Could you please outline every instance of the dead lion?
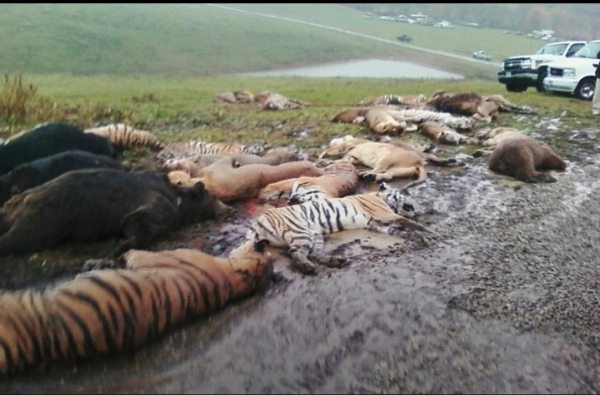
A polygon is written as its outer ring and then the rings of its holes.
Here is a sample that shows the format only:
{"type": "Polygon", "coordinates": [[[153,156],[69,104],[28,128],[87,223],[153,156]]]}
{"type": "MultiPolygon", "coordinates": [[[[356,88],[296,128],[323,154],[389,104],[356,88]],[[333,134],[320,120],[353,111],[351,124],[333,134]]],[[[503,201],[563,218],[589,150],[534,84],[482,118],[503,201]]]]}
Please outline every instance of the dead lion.
{"type": "Polygon", "coordinates": [[[268,185],[259,192],[258,198],[262,201],[270,201],[284,199],[288,199],[290,196],[295,183],[299,185],[296,187],[317,189],[330,197],[343,197],[355,191],[358,185],[358,171],[352,163],[345,161],[335,161],[322,169],[322,175],[317,177],[301,177],[281,181],[274,183],[268,185]]]}
{"type": "Polygon", "coordinates": [[[179,159],[169,159],[163,164],[163,169],[170,172],[180,170],[187,172],[192,177],[198,177],[201,173],[203,169],[224,158],[232,158],[238,167],[253,164],[278,165],[280,164],[298,160],[298,155],[287,148],[283,147],[279,147],[270,150],[265,153],[263,157],[249,154],[212,154],[198,155],[191,157],[179,159]]]}
{"type": "Polygon", "coordinates": [[[365,113],[365,122],[373,132],[381,134],[388,133],[402,135],[407,128],[407,125],[403,118],[395,116],[393,112],[385,108],[375,107],[365,113]]]}
{"type": "Polygon", "coordinates": [[[224,158],[203,169],[197,178],[203,182],[206,188],[216,197],[223,202],[229,202],[252,198],[256,197],[261,189],[270,184],[279,181],[302,176],[318,176],[322,175],[322,171],[315,166],[312,162],[306,161],[298,161],[285,163],[274,166],[262,164],[251,164],[240,167],[232,158],[224,158]]]}
{"type": "Polygon", "coordinates": [[[367,140],[356,138],[330,148],[321,153],[319,159],[329,156],[339,156],[343,155],[343,159],[351,162],[354,164],[361,164],[371,168],[373,170],[360,172],[359,177],[373,177],[377,181],[386,181],[396,178],[404,178],[417,176],[419,178],[403,187],[404,189],[424,183],[427,178],[427,173],[425,167],[425,159],[418,153],[412,150],[399,147],[395,145],[386,143],[372,142],[367,140]]]}

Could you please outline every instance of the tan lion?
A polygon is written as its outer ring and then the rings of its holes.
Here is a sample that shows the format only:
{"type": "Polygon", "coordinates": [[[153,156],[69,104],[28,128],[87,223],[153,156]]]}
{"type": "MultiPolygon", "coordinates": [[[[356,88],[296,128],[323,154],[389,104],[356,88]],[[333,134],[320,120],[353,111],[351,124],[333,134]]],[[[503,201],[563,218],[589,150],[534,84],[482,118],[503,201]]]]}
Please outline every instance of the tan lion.
{"type": "Polygon", "coordinates": [[[298,160],[298,155],[287,148],[283,147],[278,147],[270,150],[265,153],[263,157],[249,154],[213,154],[199,155],[191,157],[179,159],[169,159],[163,164],[163,169],[167,171],[173,171],[182,170],[187,172],[192,177],[198,177],[201,173],[203,169],[224,158],[232,158],[238,167],[253,164],[278,165],[284,163],[298,160]]]}
{"type": "Polygon", "coordinates": [[[407,128],[407,124],[404,119],[394,115],[394,112],[388,109],[379,107],[375,107],[366,112],[365,117],[365,122],[373,132],[380,134],[388,133],[402,135],[407,128]]]}
{"type": "Polygon", "coordinates": [[[405,189],[425,182],[427,178],[427,173],[425,167],[425,159],[417,152],[386,143],[373,142],[363,139],[356,138],[330,148],[321,153],[319,160],[328,156],[343,156],[343,160],[347,160],[355,164],[361,164],[371,168],[373,170],[360,172],[359,177],[373,177],[377,181],[386,181],[396,178],[405,178],[417,176],[418,179],[406,185],[405,189]]]}
{"type": "Polygon", "coordinates": [[[289,199],[292,194],[293,189],[316,189],[330,197],[342,197],[354,192],[358,185],[358,172],[356,168],[352,163],[345,161],[335,161],[322,169],[323,175],[316,177],[301,177],[281,181],[274,183],[268,185],[259,192],[258,198],[262,201],[271,201],[283,199],[289,199]]]}
{"type": "Polygon", "coordinates": [[[322,175],[322,171],[315,166],[312,162],[306,161],[298,161],[285,163],[274,166],[263,164],[251,164],[239,167],[232,158],[224,158],[203,169],[197,178],[203,182],[206,188],[216,197],[223,202],[229,202],[251,198],[255,198],[261,189],[270,184],[278,181],[305,176],[318,176],[322,175]]]}

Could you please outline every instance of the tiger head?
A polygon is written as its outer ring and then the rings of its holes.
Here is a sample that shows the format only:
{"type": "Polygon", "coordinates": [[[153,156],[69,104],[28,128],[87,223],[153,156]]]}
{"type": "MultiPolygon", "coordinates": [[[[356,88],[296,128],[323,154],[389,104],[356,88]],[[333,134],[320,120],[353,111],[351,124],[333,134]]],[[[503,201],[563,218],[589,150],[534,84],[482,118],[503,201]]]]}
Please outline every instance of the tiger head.
{"type": "Polygon", "coordinates": [[[288,201],[288,205],[299,204],[311,200],[317,200],[317,199],[329,197],[319,186],[311,182],[303,182],[297,181],[293,184],[288,201]]]}
{"type": "Polygon", "coordinates": [[[415,216],[415,209],[414,205],[410,203],[408,197],[407,198],[408,192],[407,191],[394,188],[390,187],[387,183],[381,181],[379,190],[376,195],[383,199],[390,208],[397,214],[406,217],[411,217],[415,216]]]}
{"type": "Polygon", "coordinates": [[[243,276],[245,281],[255,284],[256,288],[261,288],[269,283],[273,275],[273,267],[274,259],[266,247],[270,244],[269,240],[263,239],[255,241],[248,240],[244,241],[230,252],[229,257],[229,261],[233,269],[239,274],[243,276]]]}

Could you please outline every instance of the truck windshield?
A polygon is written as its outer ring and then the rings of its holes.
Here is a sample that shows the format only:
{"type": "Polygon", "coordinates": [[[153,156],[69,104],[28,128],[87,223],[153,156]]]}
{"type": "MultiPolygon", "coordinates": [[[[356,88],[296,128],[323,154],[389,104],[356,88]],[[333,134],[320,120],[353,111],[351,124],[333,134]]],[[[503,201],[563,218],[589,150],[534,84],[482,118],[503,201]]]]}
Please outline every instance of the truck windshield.
{"type": "Polygon", "coordinates": [[[596,41],[598,42],[591,42],[587,44],[574,54],[573,57],[580,58],[587,58],[596,59],[597,55],[600,50],[600,41],[596,41]]]}
{"type": "Polygon", "coordinates": [[[558,55],[562,55],[568,45],[567,43],[562,43],[564,44],[549,44],[543,47],[536,52],[536,54],[545,54],[558,55]]]}

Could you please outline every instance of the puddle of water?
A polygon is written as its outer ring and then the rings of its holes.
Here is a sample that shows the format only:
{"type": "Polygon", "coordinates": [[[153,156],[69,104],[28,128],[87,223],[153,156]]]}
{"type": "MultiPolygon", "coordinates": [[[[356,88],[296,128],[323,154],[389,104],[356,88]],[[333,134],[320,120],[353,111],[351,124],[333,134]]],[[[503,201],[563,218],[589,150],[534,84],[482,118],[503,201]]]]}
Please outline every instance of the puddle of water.
{"type": "Polygon", "coordinates": [[[407,62],[389,60],[373,59],[368,60],[361,60],[346,62],[340,62],[307,67],[303,67],[283,70],[274,70],[239,74],[244,76],[265,77],[293,76],[304,77],[328,77],[379,78],[432,79],[464,79],[464,76],[448,72],[407,62]]]}

